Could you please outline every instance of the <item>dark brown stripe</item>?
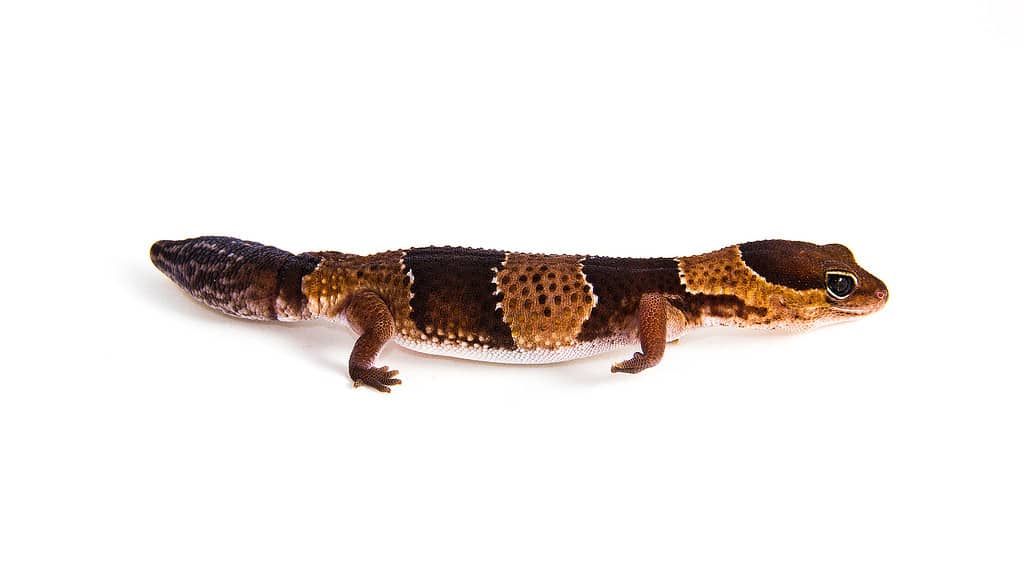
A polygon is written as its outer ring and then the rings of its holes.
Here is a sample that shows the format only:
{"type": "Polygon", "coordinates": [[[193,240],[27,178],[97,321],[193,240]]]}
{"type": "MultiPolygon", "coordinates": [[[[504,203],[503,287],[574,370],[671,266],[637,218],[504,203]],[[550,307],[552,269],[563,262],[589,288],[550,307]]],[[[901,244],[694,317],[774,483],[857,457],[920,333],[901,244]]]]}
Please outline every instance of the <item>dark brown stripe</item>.
{"type": "Polygon", "coordinates": [[[404,265],[412,274],[411,317],[420,331],[431,335],[443,330],[445,335],[461,334],[472,337],[472,341],[498,348],[515,349],[510,327],[503,321],[501,311],[496,307],[501,297],[495,294],[494,269],[500,269],[506,253],[502,251],[448,247],[429,247],[408,250],[403,261],[404,265]]]}
{"type": "Polygon", "coordinates": [[[278,297],[282,302],[284,306],[278,306],[277,312],[279,316],[285,316],[296,317],[305,316],[308,309],[306,298],[302,291],[302,283],[303,277],[313,272],[320,262],[321,258],[307,253],[303,253],[286,260],[277,273],[278,297]]]}
{"type": "Polygon", "coordinates": [[[768,310],[764,307],[747,305],[743,299],[733,295],[716,295],[687,293],[683,297],[669,299],[670,304],[684,313],[687,319],[691,321],[697,321],[704,317],[712,317],[725,319],[734,318],[740,318],[747,321],[753,316],[765,317],[768,310]]]}
{"type": "Polygon", "coordinates": [[[584,341],[611,336],[625,330],[632,322],[638,309],[640,298],[645,293],[658,293],[668,295],[679,295],[684,292],[679,277],[677,260],[670,258],[621,258],[590,256],[583,261],[583,272],[587,280],[593,287],[597,300],[589,318],[583,325],[578,339],[584,341]]]}
{"type": "Polygon", "coordinates": [[[765,240],[739,244],[740,255],[747,266],[770,283],[798,290],[823,288],[824,272],[819,256],[820,247],[812,243],[777,240],[765,240]]]}

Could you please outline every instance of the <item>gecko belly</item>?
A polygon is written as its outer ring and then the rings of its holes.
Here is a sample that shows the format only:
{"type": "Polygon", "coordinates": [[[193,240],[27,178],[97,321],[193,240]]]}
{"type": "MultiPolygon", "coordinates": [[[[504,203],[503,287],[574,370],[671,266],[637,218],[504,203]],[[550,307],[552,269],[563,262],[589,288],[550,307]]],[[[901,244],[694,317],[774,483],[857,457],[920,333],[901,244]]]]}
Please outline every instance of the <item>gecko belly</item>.
{"type": "Polygon", "coordinates": [[[486,362],[508,364],[550,364],[595,356],[618,348],[637,344],[637,338],[619,337],[611,337],[553,348],[515,349],[491,348],[473,344],[426,340],[398,336],[393,340],[402,347],[427,354],[451,357],[486,362]]]}

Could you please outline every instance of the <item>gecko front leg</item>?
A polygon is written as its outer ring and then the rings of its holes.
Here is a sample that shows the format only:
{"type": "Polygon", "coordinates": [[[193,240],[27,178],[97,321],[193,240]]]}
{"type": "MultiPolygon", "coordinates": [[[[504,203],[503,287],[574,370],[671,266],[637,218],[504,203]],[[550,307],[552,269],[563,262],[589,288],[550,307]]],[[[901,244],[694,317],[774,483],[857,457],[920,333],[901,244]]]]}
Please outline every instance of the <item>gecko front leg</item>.
{"type": "Polygon", "coordinates": [[[399,379],[393,378],[398,374],[398,370],[390,370],[387,366],[377,367],[373,365],[382,348],[395,335],[395,323],[390,311],[380,296],[369,290],[363,290],[353,294],[345,312],[348,322],[360,335],[353,348],[349,362],[349,372],[355,387],[365,385],[382,392],[390,392],[390,386],[402,383],[399,379]]]}
{"type": "Polygon", "coordinates": [[[637,373],[658,364],[662,358],[666,347],[667,327],[667,310],[668,302],[662,294],[654,293],[645,293],[641,297],[637,313],[638,317],[638,333],[642,351],[635,353],[633,357],[612,366],[611,372],[637,373]]]}

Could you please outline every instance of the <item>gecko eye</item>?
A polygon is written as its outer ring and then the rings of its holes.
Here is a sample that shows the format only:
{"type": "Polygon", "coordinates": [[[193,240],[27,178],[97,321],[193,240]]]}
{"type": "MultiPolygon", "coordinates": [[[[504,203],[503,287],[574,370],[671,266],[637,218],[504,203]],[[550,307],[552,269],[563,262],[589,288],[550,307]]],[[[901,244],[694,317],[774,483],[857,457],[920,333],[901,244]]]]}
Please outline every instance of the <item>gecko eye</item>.
{"type": "Polygon", "coordinates": [[[829,295],[836,299],[843,299],[848,297],[854,290],[856,286],[856,278],[852,274],[838,271],[831,271],[826,273],[826,288],[829,295]]]}

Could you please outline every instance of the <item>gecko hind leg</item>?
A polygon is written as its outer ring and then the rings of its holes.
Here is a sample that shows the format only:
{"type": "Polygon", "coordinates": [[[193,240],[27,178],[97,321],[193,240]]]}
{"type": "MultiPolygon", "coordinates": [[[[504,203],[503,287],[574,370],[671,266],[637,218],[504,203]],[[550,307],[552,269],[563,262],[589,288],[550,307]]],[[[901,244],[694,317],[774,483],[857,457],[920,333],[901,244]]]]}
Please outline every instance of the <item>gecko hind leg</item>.
{"type": "Polygon", "coordinates": [[[360,335],[353,348],[349,361],[349,372],[355,387],[366,386],[371,387],[381,392],[391,392],[390,387],[402,383],[396,377],[398,370],[390,370],[388,366],[378,367],[373,365],[382,348],[395,335],[395,323],[390,311],[380,296],[370,290],[363,290],[354,294],[345,311],[349,323],[360,335]]]}
{"type": "Polygon", "coordinates": [[[642,351],[634,354],[631,358],[615,364],[611,367],[611,372],[637,373],[648,368],[655,366],[661,361],[666,347],[667,323],[667,301],[663,295],[654,293],[642,294],[637,312],[639,321],[639,337],[642,351]]]}

